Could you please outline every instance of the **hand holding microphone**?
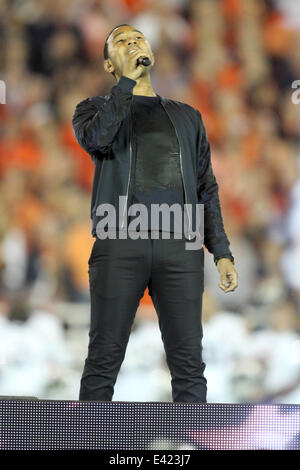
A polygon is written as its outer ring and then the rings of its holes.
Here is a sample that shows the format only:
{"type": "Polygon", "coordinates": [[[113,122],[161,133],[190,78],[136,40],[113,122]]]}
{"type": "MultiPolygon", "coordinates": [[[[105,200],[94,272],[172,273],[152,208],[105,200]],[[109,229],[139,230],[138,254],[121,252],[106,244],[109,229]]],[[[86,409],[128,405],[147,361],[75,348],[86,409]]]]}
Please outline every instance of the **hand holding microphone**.
{"type": "Polygon", "coordinates": [[[143,72],[145,68],[151,64],[151,59],[146,56],[141,56],[136,59],[136,53],[131,54],[133,55],[129,55],[129,59],[126,62],[124,66],[123,75],[134,80],[136,80],[140,77],[143,72]]]}

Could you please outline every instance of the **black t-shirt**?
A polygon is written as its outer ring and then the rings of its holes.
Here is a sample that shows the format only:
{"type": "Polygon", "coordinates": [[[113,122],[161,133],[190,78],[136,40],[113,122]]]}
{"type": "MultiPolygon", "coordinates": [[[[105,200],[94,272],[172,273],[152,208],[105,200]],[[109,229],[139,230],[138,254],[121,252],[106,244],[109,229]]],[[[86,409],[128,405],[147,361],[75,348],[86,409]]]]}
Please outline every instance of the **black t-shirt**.
{"type": "MultiPolygon", "coordinates": [[[[183,214],[184,197],[184,192],[180,164],[180,154],[178,141],[174,127],[168,115],[161,104],[159,97],[152,97],[137,95],[133,95],[132,108],[133,106],[133,130],[134,134],[133,143],[132,179],[131,182],[133,193],[131,204],[136,203],[142,203],[148,208],[148,230],[150,230],[151,214],[151,204],[161,204],[165,203],[170,206],[176,203],[180,205],[181,209],[181,214],[183,214]]],[[[155,219],[152,219],[151,229],[162,231],[164,228],[161,223],[161,217],[159,217],[159,225],[155,224],[155,219]]],[[[170,211],[170,233],[174,232],[174,221],[172,211],[170,211]]],[[[129,217],[129,222],[138,217],[139,213],[137,215],[129,217]]]]}

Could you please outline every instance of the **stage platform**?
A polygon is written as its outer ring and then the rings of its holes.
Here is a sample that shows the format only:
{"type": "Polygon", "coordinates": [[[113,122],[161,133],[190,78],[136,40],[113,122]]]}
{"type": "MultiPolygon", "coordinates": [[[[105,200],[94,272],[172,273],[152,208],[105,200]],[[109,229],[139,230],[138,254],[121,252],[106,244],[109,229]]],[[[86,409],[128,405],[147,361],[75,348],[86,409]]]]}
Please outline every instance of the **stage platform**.
{"type": "Polygon", "coordinates": [[[89,402],[42,400],[31,397],[26,398],[10,397],[6,398],[0,397],[0,450],[54,450],[77,449],[158,450],[263,450],[300,449],[300,405],[199,404],[195,403],[149,402],[89,402]]]}

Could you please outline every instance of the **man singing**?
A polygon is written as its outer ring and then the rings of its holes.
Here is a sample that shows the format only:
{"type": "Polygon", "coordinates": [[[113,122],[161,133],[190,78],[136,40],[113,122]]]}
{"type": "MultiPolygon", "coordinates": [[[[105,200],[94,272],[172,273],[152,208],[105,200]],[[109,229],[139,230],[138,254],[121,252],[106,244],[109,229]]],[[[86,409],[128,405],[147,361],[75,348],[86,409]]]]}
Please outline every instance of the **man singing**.
{"type": "Polygon", "coordinates": [[[197,231],[195,224],[195,206],[203,206],[203,243],[213,256],[220,275],[219,287],[225,292],[234,291],[237,286],[237,274],[222,220],[217,184],[211,165],[210,147],[201,115],[198,110],[189,105],[160,96],[154,92],[150,79],[150,71],[156,61],[150,45],[142,33],[129,25],[118,25],[108,35],[104,48],[104,70],[113,75],[117,82],[108,95],[88,98],[77,104],[72,122],[77,141],[90,155],[95,165],[91,203],[92,235],[96,238],[89,261],[89,272],[91,303],[91,317],[88,352],[82,376],[79,396],[80,400],[111,401],[116,380],[124,358],[132,326],[139,303],[147,286],[156,311],[171,378],[173,402],[195,402],[206,403],[207,382],[204,376],[205,364],[202,359],[202,298],[204,287],[204,250],[202,244],[196,250],[191,246],[197,231]],[[174,216],[166,239],[164,223],[152,217],[151,208],[155,205],[182,207],[189,206],[193,209],[185,214],[186,230],[180,232],[174,216]],[[133,204],[143,205],[147,210],[147,221],[151,225],[137,228],[138,237],[128,236],[135,217],[130,209],[133,204]],[[107,211],[110,207],[114,207],[116,216],[107,220],[107,211]],[[108,220],[106,231],[107,237],[103,236],[103,223],[108,220]]]}

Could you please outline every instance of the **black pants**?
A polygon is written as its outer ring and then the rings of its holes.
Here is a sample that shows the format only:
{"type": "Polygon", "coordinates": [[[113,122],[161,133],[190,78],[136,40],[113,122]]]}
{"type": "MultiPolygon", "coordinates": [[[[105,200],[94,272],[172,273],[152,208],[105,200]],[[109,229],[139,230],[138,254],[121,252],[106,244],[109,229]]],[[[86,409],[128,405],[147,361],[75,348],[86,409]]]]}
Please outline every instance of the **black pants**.
{"type": "MultiPolygon", "coordinates": [[[[185,250],[185,243],[193,243],[184,239],[152,239],[146,239],[102,239],[96,238],[89,261],[89,267],[91,302],[91,319],[88,352],[81,380],[79,400],[104,401],[111,401],[116,380],[124,358],[137,308],[147,286],[158,316],[159,326],[166,355],[166,359],[171,375],[172,396],[174,402],[199,402],[206,403],[206,380],[203,374],[205,366],[202,360],[202,298],[204,286],[204,253],[203,248],[195,250],[185,250]]],[[[147,350],[141,352],[147,356],[147,350]]]]}

